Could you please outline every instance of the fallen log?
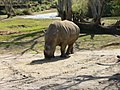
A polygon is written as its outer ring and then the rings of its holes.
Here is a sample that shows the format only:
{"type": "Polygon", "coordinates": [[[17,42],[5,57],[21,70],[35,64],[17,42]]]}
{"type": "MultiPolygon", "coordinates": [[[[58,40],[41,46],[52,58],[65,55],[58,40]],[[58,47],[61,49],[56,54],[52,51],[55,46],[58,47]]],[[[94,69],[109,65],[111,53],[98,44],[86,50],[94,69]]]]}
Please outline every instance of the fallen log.
{"type": "Polygon", "coordinates": [[[120,21],[118,21],[113,25],[107,26],[99,25],[101,24],[91,23],[87,23],[79,22],[75,22],[79,27],[81,29],[81,33],[88,34],[105,34],[116,35],[120,35],[120,21]]]}

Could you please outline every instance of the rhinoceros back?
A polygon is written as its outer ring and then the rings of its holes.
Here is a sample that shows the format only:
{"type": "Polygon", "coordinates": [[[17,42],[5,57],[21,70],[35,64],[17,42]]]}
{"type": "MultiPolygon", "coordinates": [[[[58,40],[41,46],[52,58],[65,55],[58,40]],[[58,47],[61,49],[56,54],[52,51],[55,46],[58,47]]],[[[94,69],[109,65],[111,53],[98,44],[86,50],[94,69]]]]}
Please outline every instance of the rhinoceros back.
{"type": "Polygon", "coordinates": [[[57,40],[57,42],[55,42],[59,44],[60,43],[71,43],[75,41],[78,37],[80,32],[80,30],[78,26],[72,22],[67,20],[63,20],[65,21],[56,21],[50,24],[48,29],[47,32],[48,35],[47,36],[49,35],[50,37],[58,39],[57,40]],[[56,32],[56,36],[55,34],[56,32]]]}

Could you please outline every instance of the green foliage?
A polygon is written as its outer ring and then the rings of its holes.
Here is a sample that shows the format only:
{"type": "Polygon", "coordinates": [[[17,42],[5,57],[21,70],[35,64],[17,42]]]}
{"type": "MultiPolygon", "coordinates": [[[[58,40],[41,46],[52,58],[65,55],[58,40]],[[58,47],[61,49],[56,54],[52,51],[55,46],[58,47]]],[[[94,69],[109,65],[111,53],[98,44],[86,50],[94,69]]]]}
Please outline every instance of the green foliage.
{"type": "MultiPolygon", "coordinates": [[[[104,11],[104,15],[102,16],[120,16],[120,0],[106,0],[104,11]]],[[[73,0],[73,4],[72,9],[73,7],[73,13],[76,13],[82,15],[86,15],[88,12],[89,14],[88,9],[88,0],[73,0]]]]}
{"type": "Polygon", "coordinates": [[[37,12],[46,10],[50,9],[50,5],[49,4],[47,5],[43,4],[41,5],[33,6],[31,9],[32,12],[37,12]]]}
{"type": "MultiPolygon", "coordinates": [[[[48,25],[52,22],[56,20],[44,19],[25,19],[11,18],[13,19],[8,19],[0,21],[0,32],[4,32],[3,33],[8,31],[9,32],[17,32],[12,34],[7,34],[5,33],[4,35],[0,35],[0,48],[4,48],[8,46],[11,46],[11,50],[16,51],[17,53],[21,50],[24,50],[25,48],[29,48],[29,46],[30,46],[32,42],[31,43],[27,43],[28,46],[22,47],[23,46],[27,44],[23,44],[30,40],[37,37],[38,36],[45,34],[43,33],[38,33],[41,31],[47,29],[48,25]],[[7,41],[11,41],[16,39],[16,37],[18,41],[10,42],[4,42],[7,41]],[[21,38],[23,39],[20,39],[21,38]]],[[[78,39],[75,45],[76,45],[75,47],[79,49],[79,48],[82,49],[98,49],[103,45],[105,45],[112,42],[114,43],[115,42],[120,42],[120,41],[119,37],[115,37],[111,35],[95,35],[94,40],[92,40],[90,39],[90,35],[86,35],[88,36],[81,37],[78,39]]],[[[39,37],[38,43],[35,48],[37,49],[35,50],[41,50],[42,52],[44,45],[43,47],[44,43],[43,45],[44,41],[44,39],[42,36],[40,39],[39,37]]],[[[108,18],[103,18],[104,21],[105,19],[105,23],[109,24],[108,23],[112,24],[112,23],[116,22],[116,20],[120,19],[120,17],[106,17],[108,18]]],[[[120,46],[116,47],[112,47],[115,48],[120,48],[120,46]]],[[[0,53],[2,52],[1,50],[0,53]]]]}
{"type": "MultiPolygon", "coordinates": [[[[57,0],[53,0],[52,2],[50,0],[30,0],[28,3],[25,4],[25,3],[22,5],[22,4],[20,4],[21,6],[18,5],[18,6],[15,6],[15,9],[14,9],[16,13],[16,15],[30,15],[31,14],[31,10],[32,12],[40,12],[41,11],[47,10],[51,8],[56,8],[56,5],[57,5],[57,0]],[[25,10],[19,10],[19,9],[25,9],[25,10]],[[29,10],[27,6],[29,6],[29,10]],[[26,7],[25,7],[26,4],[26,7]],[[27,7],[27,8],[26,7],[27,7]]],[[[5,15],[6,13],[5,9],[0,9],[0,15],[5,15]]]]}
{"type": "Polygon", "coordinates": [[[32,13],[30,9],[26,9],[20,10],[22,9],[16,9],[15,12],[16,15],[31,15],[32,13]]]}
{"type": "Polygon", "coordinates": [[[5,15],[6,13],[6,11],[4,10],[0,10],[0,15],[5,15]]]}
{"type": "Polygon", "coordinates": [[[57,0],[54,0],[51,2],[47,0],[40,0],[42,1],[38,0],[32,0],[34,1],[38,1],[38,3],[41,2],[41,4],[38,4],[34,6],[32,6],[31,11],[33,12],[37,12],[47,10],[51,8],[55,8],[57,4],[57,0]]]}
{"type": "Polygon", "coordinates": [[[113,16],[120,16],[120,0],[114,0],[110,2],[111,8],[112,17],[113,16]]]}
{"type": "Polygon", "coordinates": [[[110,3],[106,3],[104,9],[103,16],[112,16],[111,11],[111,7],[110,3]]]}
{"type": "Polygon", "coordinates": [[[120,0],[110,0],[106,1],[106,2],[104,10],[104,16],[120,16],[120,0]]]}
{"type": "Polygon", "coordinates": [[[50,3],[50,7],[52,8],[56,8],[57,2],[57,0],[54,0],[54,1],[50,3]]]}
{"type": "Polygon", "coordinates": [[[24,15],[22,11],[18,9],[16,10],[15,11],[16,15],[24,15]]]}
{"type": "Polygon", "coordinates": [[[25,11],[24,9],[22,13],[25,15],[31,15],[32,14],[30,10],[31,9],[25,9],[25,11]]]}
{"type": "MultiPolygon", "coordinates": [[[[39,33],[43,30],[47,29],[47,28],[51,22],[55,21],[56,20],[44,19],[25,19],[19,18],[21,19],[15,18],[11,18],[13,19],[9,19],[0,21],[0,34],[2,33],[4,34],[0,35],[0,48],[10,46],[15,49],[11,49],[16,51],[16,49],[18,49],[17,52],[18,54],[19,50],[23,50],[23,48],[21,49],[22,48],[18,46],[25,44],[26,45],[25,43],[30,40],[39,36],[42,34],[42,35],[45,33],[39,33]],[[19,41],[10,42],[8,42],[14,40],[16,39],[19,41]],[[15,33],[8,34],[10,32],[14,32],[15,33]],[[21,39],[18,38],[23,38],[21,39]],[[4,41],[9,41],[7,42],[4,41]],[[7,31],[8,33],[6,33],[7,31]]],[[[41,38],[37,41],[41,42],[36,46],[38,51],[40,49],[44,47],[43,46],[42,44],[43,38],[41,38]]],[[[32,45],[30,44],[34,42],[32,42],[27,44],[30,45],[32,45]]],[[[29,45],[28,47],[26,46],[24,46],[27,47],[28,49],[29,45]]],[[[1,50],[0,52],[1,54],[1,50]]]]}
{"type": "Polygon", "coordinates": [[[55,20],[41,19],[38,20],[34,19],[7,19],[9,20],[0,21],[0,33],[2,30],[3,34],[3,35],[0,35],[0,41],[4,41],[12,39],[13,36],[16,36],[16,33],[18,35],[22,34],[27,33],[38,31],[40,31],[46,29],[50,23],[54,21],[55,20]],[[16,32],[13,34],[8,35],[5,33],[5,36],[4,33],[5,32],[7,32],[7,31],[12,32],[16,32]]]}
{"type": "Polygon", "coordinates": [[[88,11],[88,0],[76,0],[76,4],[74,0],[74,5],[73,3],[72,8],[74,13],[79,13],[81,15],[86,15],[88,11]]]}

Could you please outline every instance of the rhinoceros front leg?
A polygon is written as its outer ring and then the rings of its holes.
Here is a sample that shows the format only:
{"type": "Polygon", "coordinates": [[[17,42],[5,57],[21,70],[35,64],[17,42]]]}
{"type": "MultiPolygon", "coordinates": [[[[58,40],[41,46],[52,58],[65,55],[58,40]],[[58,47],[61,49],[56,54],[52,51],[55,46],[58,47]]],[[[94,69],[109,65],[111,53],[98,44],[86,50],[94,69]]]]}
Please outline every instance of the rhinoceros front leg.
{"type": "Polygon", "coordinates": [[[69,54],[73,54],[73,44],[69,44],[71,45],[68,45],[68,48],[66,54],[69,55],[69,54]]]}
{"type": "Polygon", "coordinates": [[[61,47],[61,56],[59,57],[66,57],[66,55],[65,50],[67,45],[66,44],[62,44],[61,47]]]}

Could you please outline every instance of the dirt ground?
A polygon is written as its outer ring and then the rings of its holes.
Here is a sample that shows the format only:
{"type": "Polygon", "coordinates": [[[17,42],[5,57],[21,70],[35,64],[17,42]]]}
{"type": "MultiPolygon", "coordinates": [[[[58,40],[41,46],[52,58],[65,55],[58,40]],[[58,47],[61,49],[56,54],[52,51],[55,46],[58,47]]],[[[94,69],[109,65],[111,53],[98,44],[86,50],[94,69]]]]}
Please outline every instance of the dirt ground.
{"type": "Polygon", "coordinates": [[[114,50],[96,50],[92,51],[88,50],[82,50],[73,54],[68,58],[60,58],[57,54],[55,59],[48,60],[42,59],[44,58],[42,54],[24,54],[23,56],[11,54],[6,54],[0,55],[0,90],[120,90],[120,62],[118,58],[117,59],[117,55],[120,55],[120,49],[116,49],[114,50]]]}

